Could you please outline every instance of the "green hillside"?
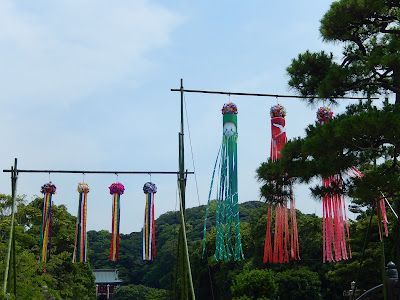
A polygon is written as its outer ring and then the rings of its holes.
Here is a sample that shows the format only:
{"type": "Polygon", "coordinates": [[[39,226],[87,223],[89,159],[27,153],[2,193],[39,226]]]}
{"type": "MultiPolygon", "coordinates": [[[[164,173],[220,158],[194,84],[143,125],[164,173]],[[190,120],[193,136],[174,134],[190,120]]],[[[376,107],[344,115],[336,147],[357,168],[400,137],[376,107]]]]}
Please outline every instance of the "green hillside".
{"type": "MultiPolygon", "coordinates": [[[[322,264],[322,219],[313,214],[308,215],[297,212],[301,260],[280,264],[262,263],[266,224],[266,204],[258,201],[251,201],[240,204],[241,231],[245,260],[238,262],[213,262],[215,230],[215,201],[211,203],[209,217],[207,224],[207,258],[201,258],[204,220],[206,206],[195,207],[186,210],[187,233],[193,278],[197,299],[259,299],[256,294],[249,296],[249,289],[259,289],[255,278],[263,278],[263,282],[271,277],[276,289],[270,296],[272,300],[279,296],[282,299],[342,299],[343,290],[350,288],[350,282],[355,280],[369,219],[366,214],[362,214],[357,221],[351,223],[351,245],[353,253],[353,259],[336,263],[322,264]],[[240,286],[243,282],[250,281],[248,285],[240,286]],[[240,298],[241,293],[251,298],[240,298]]],[[[119,259],[116,263],[109,261],[110,233],[106,231],[88,231],[89,255],[91,268],[117,268],[125,284],[135,284],[170,291],[168,295],[173,298],[174,284],[177,280],[175,272],[177,240],[180,221],[178,212],[167,212],[156,219],[155,226],[157,257],[151,262],[141,260],[141,231],[121,235],[119,259]]],[[[372,226],[367,241],[367,249],[358,282],[360,287],[367,289],[381,283],[381,278],[379,254],[380,248],[377,226],[372,226]]],[[[391,258],[392,240],[390,236],[386,243],[386,256],[391,258]]]]}

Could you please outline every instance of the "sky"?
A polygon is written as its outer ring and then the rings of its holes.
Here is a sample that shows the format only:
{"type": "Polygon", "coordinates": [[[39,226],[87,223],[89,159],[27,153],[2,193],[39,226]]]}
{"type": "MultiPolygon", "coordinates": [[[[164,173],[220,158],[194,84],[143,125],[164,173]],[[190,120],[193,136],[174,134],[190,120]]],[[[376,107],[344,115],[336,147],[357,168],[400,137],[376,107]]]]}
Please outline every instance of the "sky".
{"type": "MultiPolygon", "coordinates": [[[[319,22],[333,1],[326,0],[282,1],[180,1],[126,0],[114,1],[96,0],[24,1],[2,0],[0,4],[0,94],[1,127],[0,169],[9,169],[18,157],[18,168],[24,170],[178,171],[178,133],[180,129],[180,94],[170,89],[179,88],[181,78],[185,89],[294,95],[295,91],[289,89],[286,68],[295,57],[307,50],[333,52],[335,59],[341,60],[341,45],[324,43],[319,32],[319,22]]],[[[213,167],[222,138],[222,105],[232,100],[238,107],[238,136],[239,202],[261,199],[255,169],[269,157],[271,135],[269,108],[278,103],[287,109],[286,123],[288,139],[304,135],[306,125],[315,123],[317,107],[311,107],[296,98],[273,98],[185,93],[185,167],[196,175],[188,175],[186,207],[206,205],[213,167]]],[[[89,230],[111,230],[111,213],[112,203],[108,188],[114,182],[121,182],[127,188],[121,198],[121,233],[141,231],[145,204],[144,183],[151,180],[159,188],[155,198],[155,216],[178,209],[176,175],[75,174],[19,173],[17,192],[29,201],[40,194],[40,187],[51,180],[57,187],[57,193],[52,197],[55,205],[65,205],[71,214],[76,215],[79,196],[76,190],[78,183],[84,181],[89,184],[87,225],[89,230]]],[[[311,197],[307,186],[295,186],[296,207],[304,213],[322,213],[322,204],[311,197]]],[[[10,173],[0,172],[0,193],[11,194],[10,173]]],[[[342,112],[351,101],[346,100],[332,110],[336,114],[342,112]]]]}

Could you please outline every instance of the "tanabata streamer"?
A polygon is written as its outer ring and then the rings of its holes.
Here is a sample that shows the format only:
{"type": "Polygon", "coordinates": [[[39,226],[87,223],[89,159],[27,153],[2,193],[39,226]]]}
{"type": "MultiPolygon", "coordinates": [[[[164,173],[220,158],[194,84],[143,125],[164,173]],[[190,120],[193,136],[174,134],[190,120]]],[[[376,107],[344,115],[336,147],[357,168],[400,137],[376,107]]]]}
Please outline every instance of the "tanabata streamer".
{"type": "Polygon", "coordinates": [[[87,234],[86,229],[87,207],[87,195],[89,192],[89,186],[85,183],[79,183],[77,189],[79,193],[79,202],[77,216],[75,238],[75,243],[73,255],[73,262],[86,262],[87,258],[87,234]]]}
{"type": "Polygon", "coordinates": [[[155,238],[155,233],[154,210],[154,195],[157,191],[157,188],[155,184],[151,182],[148,182],[144,184],[143,190],[146,195],[146,203],[144,219],[143,235],[142,252],[142,260],[152,260],[156,257],[155,238]]]}
{"type": "MultiPolygon", "coordinates": [[[[349,244],[349,255],[346,246],[346,232],[349,239],[349,229],[347,221],[345,199],[344,195],[340,193],[328,192],[323,195],[323,262],[330,262],[343,260],[347,260],[351,254],[351,249],[349,244]]],[[[342,183],[341,173],[322,179],[324,188],[332,188],[340,186],[342,183]]],[[[332,118],[333,113],[329,107],[320,107],[317,111],[317,118],[320,124],[324,124],[332,118]]]]}
{"type": "MultiPolygon", "coordinates": [[[[378,226],[380,238],[381,242],[382,240],[381,227],[380,228],[379,219],[379,209],[380,209],[386,237],[388,237],[388,229],[387,227],[388,221],[386,212],[385,197],[382,192],[381,195],[380,199],[376,201],[376,207],[378,218],[378,226]]],[[[354,167],[352,167],[347,170],[346,174],[351,177],[363,177],[364,175],[358,170],[354,167]]]]}
{"type": "Polygon", "coordinates": [[[120,216],[120,197],[124,192],[125,189],[122,183],[113,183],[109,188],[111,196],[113,195],[112,199],[113,199],[112,222],[111,248],[110,249],[110,261],[118,261],[119,242],[119,238],[120,216]]]}
{"type": "Polygon", "coordinates": [[[52,196],[56,191],[55,185],[50,182],[45,184],[41,188],[41,193],[44,194],[44,199],[43,206],[41,227],[40,238],[40,252],[38,262],[47,262],[50,257],[51,241],[51,236],[52,214],[52,196]]]}
{"type": "MultiPolygon", "coordinates": [[[[269,204],[267,212],[267,226],[264,251],[263,263],[271,262],[278,263],[289,262],[289,254],[288,249],[290,245],[290,257],[295,260],[300,259],[297,224],[296,216],[295,201],[292,189],[292,183],[284,186],[283,188],[287,195],[280,196],[275,202],[269,204]],[[273,211],[275,207],[275,218],[274,241],[272,246],[272,231],[271,224],[273,221],[273,211]],[[290,215],[291,231],[289,231],[289,225],[288,210],[287,205],[289,201],[290,205],[290,215]]],[[[286,134],[285,121],[286,111],[284,107],[280,105],[277,105],[270,108],[272,137],[271,142],[271,160],[275,161],[281,157],[281,150],[287,140],[286,134]]]]}
{"type": "Polygon", "coordinates": [[[209,194],[204,223],[203,252],[203,256],[205,251],[206,227],[207,219],[215,172],[219,158],[220,156],[219,171],[220,174],[219,185],[217,189],[216,208],[216,250],[213,257],[216,261],[220,260],[229,261],[232,256],[235,261],[244,260],[240,231],[240,226],[238,200],[238,195],[237,156],[237,106],[233,103],[224,104],[222,109],[223,119],[223,135],[222,144],[215,163],[209,194]],[[234,246],[232,242],[232,236],[234,236],[234,246]]]}

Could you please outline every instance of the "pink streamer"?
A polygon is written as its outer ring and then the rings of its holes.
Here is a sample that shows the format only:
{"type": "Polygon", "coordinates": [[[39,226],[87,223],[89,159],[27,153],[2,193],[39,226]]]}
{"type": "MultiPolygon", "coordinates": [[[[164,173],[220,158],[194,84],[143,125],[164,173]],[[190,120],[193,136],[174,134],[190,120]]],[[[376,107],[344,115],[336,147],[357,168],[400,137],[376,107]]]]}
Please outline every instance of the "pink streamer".
{"type": "MultiPolygon", "coordinates": [[[[329,193],[323,196],[323,262],[330,262],[339,261],[343,259],[345,260],[351,257],[351,250],[349,244],[349,251],[347,251],[346,242],[346,232],[349,239],[349,231],[346,213],[345,199],[343,195],[339,194],[333,194],[329,193]]],[[[323,179],[323,187],[330,187],[332,182],[339,183],[340,179],[338,175],[323,179]]]]}

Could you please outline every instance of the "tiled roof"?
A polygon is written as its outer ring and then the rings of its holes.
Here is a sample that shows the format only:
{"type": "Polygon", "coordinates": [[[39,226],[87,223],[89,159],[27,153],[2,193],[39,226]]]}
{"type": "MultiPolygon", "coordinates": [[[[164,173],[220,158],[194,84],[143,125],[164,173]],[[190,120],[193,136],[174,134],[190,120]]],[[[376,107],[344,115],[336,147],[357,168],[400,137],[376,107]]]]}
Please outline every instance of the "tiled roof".
{"type": "Polygon", "coordinates": [[[123,281],[118,278],[118,270],[116,269],[93,269],[93,272],[95,276],[95,282],[96,284],[101,283],[120,283],[123,281]]]}

